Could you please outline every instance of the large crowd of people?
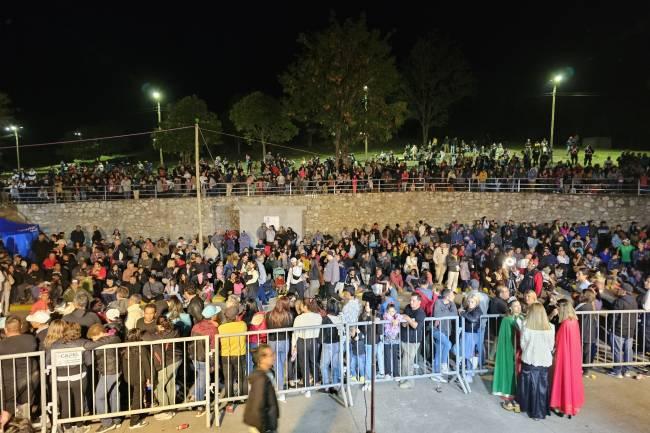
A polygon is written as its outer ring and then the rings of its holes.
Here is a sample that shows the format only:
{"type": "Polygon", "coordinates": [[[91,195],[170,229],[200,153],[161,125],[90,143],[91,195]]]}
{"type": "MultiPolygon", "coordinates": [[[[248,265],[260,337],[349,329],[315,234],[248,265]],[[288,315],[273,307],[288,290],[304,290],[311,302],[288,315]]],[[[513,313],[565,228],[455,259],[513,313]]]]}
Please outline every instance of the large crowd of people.
{"type": "MultiPolygon", "coordinates": [[[[58,367],[60,407],[68,418],[82,415],[85,392],[93,393],[96,413],[116,412],[121,403],[116,382],[128,383],[131,409],[201,399],[205,392],[205,372],[215,370],[203,349],[171,343],[151,345],[146,355],[137,347],[124,348],[121,356],[100,346],[122,342],[161,342],[178,337],[209,336],[213,350],[215,337],[219,335],[219,393],[226,399],[247,394],[247,375],[253,372],[252,355],[260,344],[273,351],[274,385],[278,391],[301,387],[308,398],[312,387],[336,394],[343,373],[337,363],[341,338],[348,338],[347,366],[351,380],[367,387],[372,369],[380,379],[398,380],[400,388],[413,387],[412,376],[434,372],[436,381],[446,382],[460,353],[464,354],[467,381],[471,383],[477,366],[495,362],[494,394],[504,397],[504,409],[527,412],[534,419],[544,418],[551,409],[572,416],[582,407],[582,378],[592,378],[592,372],[581,365],[595,362],[597,340],[612,347],[614,367],[609,373],[616,378],[637,377],[645,370],[620,365],[650,348],[650,242],[648,225],[610,226],[606,221],[499,222],[483,218],[466,225],[455,221],[441,228],[423,222],[380,226],[376,224],[329,234],[317,232],[302,240],[289,228],[261,225],[254,234],[232,230],[216,232],[206,239],[151,239],[139,234],[105,233],[97,227],[87,231],[79,225],[69,233],[40,233],[28,257],[10,254],[0,246],[0,311],[4,314],[0,356],[44,350],[49,363],[52,349],[83,347],[91,356],[83,364],[95,370],[90,381],[82,367],[58,367]],[[646,311],[610,319],[605,339],[596,316],[577,316],[575,311],[638,310],[646,311]],[[13,304],[31,304],[26,320],[12,313],[13,304]],[[486,328],[485,314],[504,315],[491,330],[486,328]],[[441,325],[459,317],[461,330],[441,325]],[[372,323],[374,317],[383,319],[375,326],[350,325],[359,322],[372,323]],[[179,387],[174,378],[181,376],[192,388],[179,387]],[[247,337],[238,334],[248,331],[263,331],[247,337]],[[342,326],[351,326],[349,335],[344,336],[342,326]],[[498,343],[492,348],[485,345],[487,339],[498,343]],[[376,364],[370,355],[374,347],[376,364]]],[[[29,393],[23,389],[33,379],[26,361],[11,366],[2,360],[4,375],[2,405],[13,413],[30,416],[29,393]],[[17,384],[10,393],[9,381],[17,384]]],[[[122,420],[104,417],[99,433],[115,429],[122,420]]],[[[143,415],[131,416],[130,428],[145,426],[143,415]]],[[[158,421],[172,418],[173,410],[155,414],[158,421]]],[[[65,427],[85,431],[89,428],[79,423],[65,427]]],[[[225,411],[232,412],[235,402],[230,401],[225,411]]]]}
{"type": "MultiPolygon", "coordinates": [[[[546,185],[541,189],[556,192],[573,192],[583,184],[590,185],[596,191],[620,191],[626,188],[635,191],[638,186],[647,187],[650,159],[647,154],[624,152],[614,162],[609,156],[603,164],[592,164],[594,152],[590,145],[585,146],[583,165],[578,159],[578,141],[572,137],[568,142],[566,158],[558,159],[559,150],[552,152],[545,140],[533,143],[528,139],[521,152],[514,152],[494,143],[490,146],[446,138],[439,143],[436,139],[419,149],[414,145],[406,148],[402,156],[386,151],[363,163],[350,155],[340,159],[315,157],[298,161],[270,152],[261,161],[256,161],[249,155],[239,162],[217,157],[214,161],[200,160],[200,183],[206,194],[214,195],[282,193],[287,192],[360,192],[381,190],[382,182],[385,190],[429,189],[440,183],[463,189],[472,185],[481,190],[515,190],[515,182],[546,185]]],[[[91,164],[62,163],[44,174],[39,174],[33,169],[17,171],[0,185],[4,194],[13,201],[65,201],[96,199],[116,199],[191,194],[196,187],[194,166],[179,164],[173,168],[157,167],[149,162],[135,164],[97,161],[91,164]]]]}

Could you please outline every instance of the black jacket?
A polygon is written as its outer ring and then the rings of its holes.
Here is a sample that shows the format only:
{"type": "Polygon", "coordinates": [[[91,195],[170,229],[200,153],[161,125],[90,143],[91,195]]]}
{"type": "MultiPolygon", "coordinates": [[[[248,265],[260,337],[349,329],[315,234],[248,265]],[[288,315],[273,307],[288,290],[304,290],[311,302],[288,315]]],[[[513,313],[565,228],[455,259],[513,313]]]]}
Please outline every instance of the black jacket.
{"type": "Polygon", "coordinates": [[[460,313],[460,317],[463,317],[465,320],[464,330],[470,333],[474,333],[479,332],[480,328],[480,322],[481,310],[479,306],[478,306],[472,310],[468,310],[460,313]]]}
{"type": "Polygon", "coordinates": [[[244,423],[248,425],[256,428],[262,433],[272,431],[276,431],[278,427],[279,409],[274,388],[271,380],[265,371],[256,369],[249,378],[251,386],[245,409],[244,418],[244,423]]]}
{"type": "Polygon", "coordinates": [[[105,349],[101,347],[106,345],[120,343],[121,341],[119,337],[114,335],[103,337],[96,341],[90,341],[84,345],[85,350],[93,351],[94,361],[94,365],[100,375],[114,375],[119,373],[119,348],[109,348],[105,349]]]}
{"type": "MultiPolygon", "coordinates": [[[[612,316],[612,320],[613,332],[616,337],[633,338],[637,332],[638,320],[638,313],[618,313],[612,316]]],[[[614,310],[636,310],[638,307],[636,301],[632,295],[626,294],[626,295],[618,298],[614,303],[614,310]]]]}
{"type": "Polygon", "coordinates": [[[73,312],[62,317],[65,322],[72,323],[79,323],[81,327],[82,337],[85,338],[88,330],[92,325],[97,324],[102,324],[99,318],[96,313],[83,310],[79,309],[75,309],[73,312]]]}
{"type": "Polygon", "coordinates": [[[123,348],[121,352],[122,372],[127,382],[132,385],[142,385],[153,376],[151,369],[150,358],[150,353],[149,346],[145,345],[140,346],[131,346],[127,348],[123,348]]]}

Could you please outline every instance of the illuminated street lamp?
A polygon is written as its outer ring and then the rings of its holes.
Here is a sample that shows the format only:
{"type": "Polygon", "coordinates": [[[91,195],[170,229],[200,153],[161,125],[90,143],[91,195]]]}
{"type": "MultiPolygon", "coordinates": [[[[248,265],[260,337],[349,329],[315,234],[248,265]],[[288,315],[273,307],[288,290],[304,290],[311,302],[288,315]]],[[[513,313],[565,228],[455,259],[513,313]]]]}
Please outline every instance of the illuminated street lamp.
{"type": "Polygon", "coordinates": [[[564,77],[562,74],[557,74],[550,80],[553,85],[552,98],[552,110],[551,117],[550,140],[550,149],[552,154],[554,146],[554,132],[555,110],[557,86],[563,81],[564,77]]]}
{"type": "Polygon", "coordinates": [[[15,138],[16,146],[16,150],[17,166],[19,172],[21,168],[20,165],[19,139],[19,136],[18,131],[23,128],[22,127],[14,125],[10,125],[5,128],[6,131],[13,133],[13,134],[15,138]]]}
{"type": "MultiPolygon", "coordinates": [[[[158,130],[161,131],[161,120],[162,122],[161,113],[161,105],[162,95],[160,91],[154,90],[151,94],[152,99],[156,102],[157,120],[158,130]]],[[[160,165],[163,166],[164,164],[162,147],[159,147],[160,157],[160,165]]],[[[154,145],[155,147],[156,138],[154,138],[154,145]]]]}

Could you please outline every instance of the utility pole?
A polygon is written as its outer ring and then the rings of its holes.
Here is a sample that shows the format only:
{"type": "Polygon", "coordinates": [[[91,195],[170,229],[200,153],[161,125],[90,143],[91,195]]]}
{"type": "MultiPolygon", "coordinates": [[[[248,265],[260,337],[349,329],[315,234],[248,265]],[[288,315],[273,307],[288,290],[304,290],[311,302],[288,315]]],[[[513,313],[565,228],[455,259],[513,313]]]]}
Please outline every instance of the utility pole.
{"type": "Polygon", "coordinates": [[[199,253],[202,254],[203,252],[203,242],[202,219],[201,189],[200,176],[199,153],[199,126],[198,119],[195,119],[195,168],[196,190],[197,206],[198,228],[198,237],[199,253]]]}
{"type": "Polygon", "coordinates": [[[368,90],[369,90],[367,85],[364,85],[363,89],[364,91],[364,99],[365,121],[364,131],[365,151],[365,155],[366,161],[368,158],[368,104],[368,90]]]}

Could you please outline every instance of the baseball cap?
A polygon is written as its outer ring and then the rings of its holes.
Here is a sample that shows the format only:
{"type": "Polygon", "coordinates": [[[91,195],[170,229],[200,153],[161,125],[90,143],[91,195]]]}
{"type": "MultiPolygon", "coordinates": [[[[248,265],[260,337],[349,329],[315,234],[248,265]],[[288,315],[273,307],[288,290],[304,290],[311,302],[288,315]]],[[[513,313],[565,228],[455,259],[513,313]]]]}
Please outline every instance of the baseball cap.
{"type": "Polygon", "coordinates": [[[31,322],[43,324],[48,323],[50,319],[50,315],[48,311],[39,310],[34,313],[27,316],[26,319],[29,322],[31,322]]]}
{"type": "Polygon", "coordinates": [[[106,314],[106,318],[111,321],[114,321],[120,318],[120,312],[118,309],[114,308],[107,310],[106,314]]]}
{"type": "Polygon", "coordinates": [[[210,305],[205,306],[201,313],[204,318],[209,319],[218,314],[221,312],[221,308],[219,306],[208,304],[210,305]]]}

